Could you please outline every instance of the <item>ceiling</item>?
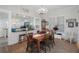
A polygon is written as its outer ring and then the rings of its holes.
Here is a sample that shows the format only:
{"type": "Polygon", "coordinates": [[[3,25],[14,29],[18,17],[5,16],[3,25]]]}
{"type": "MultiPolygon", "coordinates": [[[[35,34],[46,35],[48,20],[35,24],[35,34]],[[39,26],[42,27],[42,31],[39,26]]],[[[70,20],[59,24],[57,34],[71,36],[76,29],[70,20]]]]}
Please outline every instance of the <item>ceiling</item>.
{"type": "Polygon", "coordinates": [[[0,20],[8,19],[8,14],[4,12],[0,12],[0,20]]]}
{"type": "Polygon", "coordinates": [[[41,8],[47,8],[48,10],[48,14],[50,14],[50,13],[55,11],[56,10],[64,8],[72,7],[76,5],[0,5],[0,8],[5,10],[10,11],[14,14],[19,13],[26,13],[32,15],[36,15],[37,14],[37,10],[41,8]]]}

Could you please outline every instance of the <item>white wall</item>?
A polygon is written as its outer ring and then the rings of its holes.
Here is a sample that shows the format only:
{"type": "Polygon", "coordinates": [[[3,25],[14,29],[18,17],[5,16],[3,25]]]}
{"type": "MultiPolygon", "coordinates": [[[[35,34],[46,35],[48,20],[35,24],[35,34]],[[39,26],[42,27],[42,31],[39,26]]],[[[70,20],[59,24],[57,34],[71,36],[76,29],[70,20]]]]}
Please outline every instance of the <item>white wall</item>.
{"type": "MultiPolygon", "coordinates": [[[[78,12],[79,8],[75,6],[73,6],[71,7],[58,9],[54,11],[51,12],[51,16],[52,20],[48,22],[52,23],[50,22],[54,23],[56,23],[56,20],[55,22],[53,21],[53,17],[59,17],[64,16],[64,25],[65,29],[64,27],[65,33],[66,35],[67,31],[71,31],[74,30],[77,35],[79,30],[78,31],[76,26],[74,29],[72,29],[68,28],[66,21],[66,19],[72,18],[76,18],[79,23],[79,18],[78,14],[79,16],[78,12]]],[[[75,41],[77,41],[78,38],[77,37],[79,36],[75,37],[75,41]]],[[[54,20],[55,20],[55,19],[54,18],[54,20]]],[[[76,36],[76,35],[75,34],[75,36],[76,36]]]]}

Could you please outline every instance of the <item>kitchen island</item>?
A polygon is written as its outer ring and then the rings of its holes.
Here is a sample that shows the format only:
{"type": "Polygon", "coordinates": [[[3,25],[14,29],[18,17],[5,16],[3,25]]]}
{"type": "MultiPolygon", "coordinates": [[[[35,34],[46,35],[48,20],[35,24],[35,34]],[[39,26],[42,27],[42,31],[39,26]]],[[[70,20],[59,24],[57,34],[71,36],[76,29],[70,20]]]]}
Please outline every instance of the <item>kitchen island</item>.
{"type": "Polygon", "coordinates": [[[31,32],[36,33],[38,31],[34,30],[29,30],[31,31],[25,31],[15,32],[11,32],[10,36],[8,38],[8,45],[10,45],[15,44],[19,42],[19,35],[25,34],[31,32]]]}

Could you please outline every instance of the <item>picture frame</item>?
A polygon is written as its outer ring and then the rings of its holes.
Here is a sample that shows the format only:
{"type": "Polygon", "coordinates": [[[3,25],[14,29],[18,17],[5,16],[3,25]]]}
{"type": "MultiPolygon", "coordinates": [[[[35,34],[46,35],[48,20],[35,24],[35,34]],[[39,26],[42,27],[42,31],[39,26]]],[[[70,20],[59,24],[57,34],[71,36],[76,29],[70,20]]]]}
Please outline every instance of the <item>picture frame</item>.
{"type": "Polygon", "coordinates": [[[66,19],[67,24],[68,22],[68,27],[71,28],[75,27],[76,26],[77,27],[78,26],[78,22],[76,22],[76,18],[69,18],[71,19],[66,19]]]}
{"type": "Polygon", "coordinates": [[[75,22],[75,26],[78,27],[78,22],[75,22]]]}
{"type": "Polygon", "coordinates": [[[73,28],[74,26],[74,22],[68,22],[68,26],[69,28],[73,28]]]}

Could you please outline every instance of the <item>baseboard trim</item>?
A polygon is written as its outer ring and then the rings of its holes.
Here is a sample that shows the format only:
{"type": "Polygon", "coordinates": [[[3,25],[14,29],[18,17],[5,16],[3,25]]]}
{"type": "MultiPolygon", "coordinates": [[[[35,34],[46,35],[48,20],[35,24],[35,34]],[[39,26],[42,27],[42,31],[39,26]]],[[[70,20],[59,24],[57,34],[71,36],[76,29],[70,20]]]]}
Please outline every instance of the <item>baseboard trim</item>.
{"type": "Polygon", "coordinates": [[[0,38],[4,38],[6,37],[2,36],[0,38]]]}

